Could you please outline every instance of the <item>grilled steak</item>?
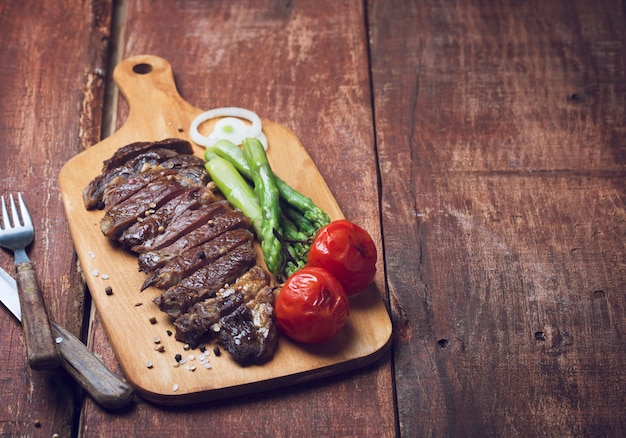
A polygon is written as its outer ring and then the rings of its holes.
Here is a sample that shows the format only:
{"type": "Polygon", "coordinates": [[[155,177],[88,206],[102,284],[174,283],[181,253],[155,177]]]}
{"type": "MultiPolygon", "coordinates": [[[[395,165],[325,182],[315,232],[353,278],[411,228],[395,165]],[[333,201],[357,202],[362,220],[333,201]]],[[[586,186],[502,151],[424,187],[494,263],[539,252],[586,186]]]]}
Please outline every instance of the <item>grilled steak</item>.
{"type": "Polygon", "coordinates": [[[176,170],[177,173],[182,179],[187,180],[189,185],[193,185],[206,186],[210,181],[210,177],[204,166],[204,160],[193,155],[177,155],[161,163],[160,166],[165,169],[171,169],[176,170]]]}
{"type": "Polygon", "coordinates": [[[270,288],[270,275],[256,264],[257,256],[251,222],[241,211],[233,209],[227,201],[219,200],[202,159],[192,155],[191,145],[183,140],[169,139],[159,142],[139,142],[123,147],[104,163],[102,172],[82,191],[86,209],[105,209],[99,225],[103,234],[123,247],[138,254],[139,270],[148,274],[142,288],[155,287],[165,292],[152,301],[171,317],[176,328],[176,339],[196,347],[201,338],[216,339],[242,366],[263,362],[271,357],[276,347],[277,333],[273,316],[273,294],[270,288]]]}
{"type": "Polygon", "coordinates": [[[167,176],[162,178],[134,194],[122,202],[105,211],[105,215],[100,222],[100,226],[104,235],[112,239],[117,240],[121,235],[123,231],[148,212],[148,215],[181,193],[186,189],[176,181],[167,176]]]}
{"type": "MultiPolygon", "coordinates": [[[[181,237],[175,242],[158,250],[146,252],[139,255],[139,270],[146,272],[150,272],[165,264],[170,260],[189,248],[193,248],[215,238],[228,230],[239,228],[250,228],[250,220],[238,210],[231,210],[217,216],[203,225],[190,232],[186,235],[181,237]]],[[[227,202],[222,203],[227,209],[227,202]]]]}
{"type": "Polygon", "coordinates": [[[143,285],[142,290],[150,286],[154,286],[163,290],[168,288],[178,283],[181,279],[186,277],[202,267],[214,261],[218,258],[224,255],[236,247],[246,242],[252,242],[254,238],[253,234],[249,231],[245,229],[236,229],[225,233],[201,245],[188,249],[179,255],[169,261],[163,266],[150,273],[143,285]]]}
{"type": "Polygon", "coordinates": [[[176,174],[175,170],[152,169],[141,173],[119,175],[114,178],[103,188],[103,192],[101,198],[103,207],[111,208],[116,205],[124,201],[142,189],[155,182],[165,176],[174,177],[176,174]]]}
{"type": "Polygon", "coordinates": [[[104,161],[102,173],[92,180],[83,191],[83,199],[85,206],[88,210],[96,208],[100,209],[104,208],[103,194],[106,188],[112,184],[118,184],[131,177],[145,170],[147,165],[152,165],[173,159],[180,154],[191,154],[193,151],[189,143],[178,139],[169,139],[153,143],[144,142],[136,143],[120,148],[109,160],[104,161]]]}
{"type": "Polygon", "coordinates": [[[237,362],[243,366],[265,361],[273,355],[277,341],[277,332],[273,317],[273,295],[269,285],[270,281],[269,276],[261,267],[255,266],[243,275],[231,286],[221,289],[216,295],[192,306],[187,313],[183,314],[174,321],[176,329],[176,339],[195,348],[201,340],[216,336],[237,362]]]}
{"type": "Polygon", "coordinates": [[[214,203],[207,205],[200,205],[196,208],[190,208],[183,211],[178,215],[172,218],[171,222],[164,228],[163,232],[159,233],[155,237],[131,248],[133,252],[142,253],[159,249],[167,246],[173,243],[183,236],[203,225],[213,219],[218,212],[224,211],[223,204],[214,203]]]}
{"type": "Polygon", "coordinates": [[[170,138],[155,142],[138,142],[127,145],[117,150],[112,157],[104,161],[102,173],[106,174],[110,171],[117,168],[122,167],[136,157],[147,152],[157,149],[168,149],[174,151],[179,154],[192,155],[193,151],[191,144],[187,141],[175,138],[170,138]]]}
{"type": "Polygon", "coordinates": [[[273,294],[271,288],[266,286],[256,294],[253,300],[239,306],[232,312],[219,319],[219,326],[218,339],[227,351],[232,355],[236,362],[244,366],[264,362],[273,356],[277,343],[277,332],[273,318],[273,294]]]}
{"type": "Polygon", "coordinates": [[[182,314],[192,305],[216,294],[218,290],[228,283],[232,282],[256,263],[256,253],[251,242],[246,242],[215,261],[199,269],[192,274],[186,277],[177,284],[168,289],[165,293],[154,300],[161,310],[173,318],[177,318],[182,314]]]}
{"type": "Polygon", "coordinates": [[[124,246],[130,248],[134,246],[140,245],[153,238],[160,232],[162,232],[172,219],[186,210],[190,208],[196,208],[202,204],[208,204],[215,199],[213,195],[210,191],[199,188],[195,188],[186,190],[178,196],[168,202],[154,213],[144,218],[141,222],[136,222],[124,231],[118,241],[124,246]]]}

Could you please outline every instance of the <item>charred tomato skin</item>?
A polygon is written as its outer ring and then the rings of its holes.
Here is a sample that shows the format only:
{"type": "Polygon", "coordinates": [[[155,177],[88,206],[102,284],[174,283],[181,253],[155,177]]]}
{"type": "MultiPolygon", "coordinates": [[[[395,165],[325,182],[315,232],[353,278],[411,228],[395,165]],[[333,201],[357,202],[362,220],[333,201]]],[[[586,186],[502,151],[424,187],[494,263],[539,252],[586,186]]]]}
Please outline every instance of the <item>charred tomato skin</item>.
{"type": "Polygon", "coordinates": [[[276,319],[279,329],[288,337],[298,342],[308,344],[315,344],[325,342],[332,338],[344,326],[349,314],[349,300],[340,282],[324,269],[316,267],[305,267],[290,276],[284,284],[274,304],[276,319]]]}
{"type": "Polygon", "coordinates": [[[307,266],[321,267],[329,272],[342,284],[347,295],[352,296],[357,294],[367,287],[374,279],[376,273],[377,251],[372,238],[363,228],[345,219],[332,221],[332,222],[319,230],[309,252],[307,266]]]}

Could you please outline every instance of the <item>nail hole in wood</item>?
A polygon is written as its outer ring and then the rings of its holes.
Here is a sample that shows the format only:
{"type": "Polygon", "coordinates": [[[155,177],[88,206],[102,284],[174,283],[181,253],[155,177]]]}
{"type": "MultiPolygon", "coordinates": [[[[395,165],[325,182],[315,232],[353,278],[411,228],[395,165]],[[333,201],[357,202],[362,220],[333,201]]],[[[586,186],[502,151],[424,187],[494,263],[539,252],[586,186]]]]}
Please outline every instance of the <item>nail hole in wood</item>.
{"type": "Polygon", "coordinates": [[[441,339],[437,341],[437,344],[442,348],[446,348],[448,346],[449,342],[447,339],[441,339]]]}
{"type": "Polygon", "coordinates": [[[604,298],[605,296],[605,291],[603,290],[594,290],[593,294],[593,298],[604,298]]]}
{"type": "Polygon", "coordinates": [[[569,101],[574,104],[578,104],[586,102],[587,98],[587,97],[584,92],[581,93],[575,92],[569,96],[569,101]]]}

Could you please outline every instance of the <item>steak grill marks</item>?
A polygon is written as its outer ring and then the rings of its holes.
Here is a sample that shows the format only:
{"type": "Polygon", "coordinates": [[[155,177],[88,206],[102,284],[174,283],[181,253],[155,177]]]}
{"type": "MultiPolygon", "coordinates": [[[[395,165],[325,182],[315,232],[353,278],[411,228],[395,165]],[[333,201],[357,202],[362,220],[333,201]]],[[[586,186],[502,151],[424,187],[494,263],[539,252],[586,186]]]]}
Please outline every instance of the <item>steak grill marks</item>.
{"type": "Polygon", "coordinates": [[[171,287],[162,295],[154,300],[161,310],[173,318],[176,318],[185,312],[189,307],[198,302],[215,295],[225,284],[233,282],[244,272],[253,266],[256,261],[256,254],[251,242],[246,242],[215,261],[199,269],[192,274],[184,278],[177,284],[171,287]]]}
{"type": "MultiPolygon", "coordinates": [[[[141,172],[146,164],[154,165],[174,157],[179,154],[192,154],[193,150],[188,142],[177,139],[166,139],[160,142],[147,143],[143,142],[132,143],[119,149],[110,159],[104,161],[102,173],[91,181],[83,191],[84,206],[89,210],[96,208],[102,209],[104,205],[103,195],[106,187],[113,181],[119,178],[124,179],[141,172]]],[[[116,183],[120,183],[119,179],[116,183]]]]}
{"type": "Polygon", "coordinates": [[[277,336],[273,316],[273,298],[268,274],[256,264],[257,255],[253,245],[254,237],[249,219],[214,194],[203,160],[192,155],[193,151],[190,143],[179,139],[168,139],[158,142],[139,142],[123,147],[104,163],[102,172],[83,191],[85,209],[104,209],[100,225],[103,234],[138,255],[139,270],[148,274],[141,290],[153,286],[164,291],[154,300],[155,304],[172,318],[177,331],[176,338],[195,347],[202,338],[217,339],[239,364],[248,365],[268,360],[275,350],[277,336]]]}
{"type": "Polygon", "coordinates": [[[255,266],[239,278],[233,285],[220,289],[214,296],[197,303],[173,321],[176,328],[176,339],[195,348],[202,337],[217,337],[224,346],[235,358],[240,363],[258,363],[272,357],[277,341],[276,331],[271,329],[273,313],[273,295],[269,285],[269,276],[260,266],[255,266]]]}
{"type": "Polygon", "coordinates": [[[150,242],[174,218],[190,208],[197,208],[204,200],[208,204],[213,197],[202,196],[205,193],[211,193],[203,188],[194,188],[187,190],[167,203],[150,215],[141,221],[137,221],[123,232],[119,239],[120,243],[127,247],[132,247],[150,242]]]}
{"type": "MultiPolygon", "coordinates": [[[[180,237],[177,241],[165,247],[152,251],[147,252],[139,255],[139,269],[145,272],[150,272],[164,265],[170,260],[189,248],[193,248],[210,240],[231,229],[243,228],[250,229],[251,224],[249,219],[238,211],[227,211],[218,216],[185,235],[180,237]]],[[[228,205],[224,200],[223,205],[228,205]]]]}
{"type": "Polygon", "coordinates": [[[245,229],[236,229],[227,232],[198,246],[190,248],[180,254],[169,261],[164,265],[151,272],[143,285],[142,290],[150,286],[154,286],[160,289],[166,289],[176,284],[184,278],[189,276],[199,269],[215,261],[220,257],[225,255],[241,244],[253,241],[254,237],[252,233],[245,229]]]}

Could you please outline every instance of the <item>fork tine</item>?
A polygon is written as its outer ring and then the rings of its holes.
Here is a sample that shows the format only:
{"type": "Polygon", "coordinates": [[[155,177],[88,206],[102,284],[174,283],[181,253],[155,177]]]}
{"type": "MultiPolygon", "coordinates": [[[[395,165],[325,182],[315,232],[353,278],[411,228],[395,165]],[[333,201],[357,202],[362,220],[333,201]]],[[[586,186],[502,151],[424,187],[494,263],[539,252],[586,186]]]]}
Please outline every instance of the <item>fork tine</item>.
{"type": "Polygon", "coordinates": [[[1,230],[5,230],[8,226],[7,222],[9,221],[9,218],[7,210],[5,201],[4,196],[1,197],[2,211],[2,224],[0,227],[1,230]]]}
{"type": "Polygon", "coordinates": [[[12,193],[9,197],[11,214],[11,220],[9,224],[10,228],[14,228],[21,225],[20,222],[19,216],[17,210],[12,193]]]}
{"type": "Polygon", "coordinates": [[[32,227],[32,221],[28,210],[20,192],[18,192],[18,200],[22,219],[23,225],[26,227],[32,227]]]}

